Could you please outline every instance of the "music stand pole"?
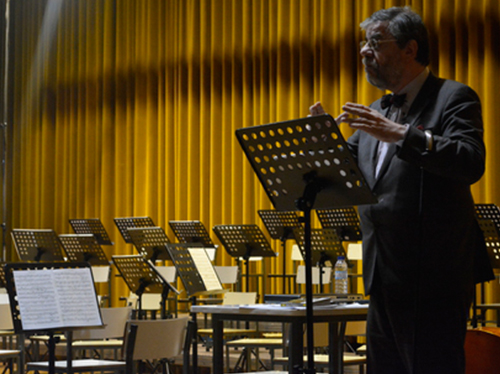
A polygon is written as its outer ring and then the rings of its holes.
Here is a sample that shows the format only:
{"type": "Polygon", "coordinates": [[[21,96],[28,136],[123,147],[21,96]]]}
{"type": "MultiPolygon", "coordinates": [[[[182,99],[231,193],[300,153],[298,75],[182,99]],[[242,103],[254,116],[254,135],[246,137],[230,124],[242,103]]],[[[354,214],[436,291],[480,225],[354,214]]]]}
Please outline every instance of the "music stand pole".
{"type": "Polygon", "coordinates": [[[283,236],[280,240],[282,245],[283,253],[283,257],[282,262],[283,264],[282,277],[283,275],[282,284],[283,293],[286,293],[286,285],[287,281],[286,276],[287,276],[286,271],[286,242],[287,240],[285,235],[283,235],[283,236]]]}
{"type": "Polygon", "coordinates": [[[314,179],[308,182],[305,188],[303,196],[296,201],[297,208],[304,213],[304,243],[305,257],[304,255],[305,267],[306,295],[306,323],[307,329],[306,333],[307,339],[307,368],[302,369],[303,373],[311,374],[315,374],[316,372],[314,365],[314,354],[313,311],[313,301],[312,278],[311,243],[311,211],[315,201],[317,194],[321,189],[314,179]]]}
{"type": "MultiPolygon", "coordinates": [[[[193,337],[192,346],[192,350],[193,370],[193,374],[198,374],[199,371],[198,366],[198,348],[197,350],[198,345],[197,338],[198,338],[196,332],[193,337]]],[[[192,312],[191,314],[192,320],[193,325],[194,323],[195,329],[195,333],[197,330],[197,317],[195,312],[192,312]]],[[[194,307],[197,303],[197,299],[196,296],[192,296],[191,298],[191,302],[194,307]]]]}
{"type": "Polygon", "coordinates": [[[283,270],[281,275],[283,278],[283,293],[286,293],[286,284],[288,280],[290,294],[292,289],[289,277],[286,272],[286,265],[287,261],[286,252],[286,242],[288,239],[293,237],[293,229],[302,227],[301,223],[300,223],[298,214],[294,211],[263,210],[259,210],[258,213],[262,220],[271,237],[271,238],[280,240],[283,250],[283,270]]]}
{"type": "MultiPolygon", "coordinates": [[[[357,165],[356,161],[333,118],[327,114],[235,130],[238,140],[274,207],[278,210],[291,210],[294,205],[305,213],[304,223],[307,227],[305,242],[306,251],[305,262],[309,260],[311,249],[310,236],[310,211],[315,203],[317,209],[377,203],[377,200],[370,189],[357,165]],[[297,198],[301,196],[299,200],[297,206],[297,198]]],[[[307,295],[307,308],[308,336],[312,335],[312,295],[307,295]]],[[[306,286],[310,294],[312,290],[312,271],[309,262],[306,265],[306,286]]],[[[308,366],[313,367],[313,339],[308,344],[308,366]]],[[[315,373],[312,368],[306,372],[315,373]]],[[[342,373],[342,364],[338,370],[342,373]]]]}
{"type": "Polygon", "coordinates": [[[49,356],[48,373],[50,374],[54,374],[55,372],[55,365],[56,357],[55,352],[56,344],[59,340],[59,337],[55,337],[53,331],[49,332],[48,349],[49,356]]]}

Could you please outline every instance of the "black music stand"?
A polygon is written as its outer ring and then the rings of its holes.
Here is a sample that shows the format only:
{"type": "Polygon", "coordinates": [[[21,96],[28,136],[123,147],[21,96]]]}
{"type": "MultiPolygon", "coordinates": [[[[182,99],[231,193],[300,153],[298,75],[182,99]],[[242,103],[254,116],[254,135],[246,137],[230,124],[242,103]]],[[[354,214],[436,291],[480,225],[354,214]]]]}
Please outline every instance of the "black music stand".
{"type": "Polygon", "coordinates": [[[6,288],[6,284],[5,271],[4,266],[5,268],[6,262],[0,262],[0,288],[6,288]]]}
{"type": "Polygon", "coordinates": [[[249,292],[249,261],[250,257],[275,257],[276,253],[272,249],[267,239],[259,227],[254,224],[249,224],[245,225],[217,225],[213,227],[213,230],[219,239],[229,255],[237,259],[241,258],[245,261],[246,273],[246,291],[249,292]]]}
{"type": "Polygon", "coordinates": [[[123,238],[126,243],[133,243],[128,232],[128,228],[152,227],[156,226],[153,221],[151,217],[125,217],[121,218],[114,218],[115,224],[119,230],[123,238]]]}
{"type": "Polygon", "coordinates": [[[214,244],[209,235],[203,223],[199,221],[194,220],[192,221],[169,221],[170,226],[180,243],[199,243],[206,247],[214,247],[214,244]]]}
{"type": "Polygon", "coordinates": [[[170,256],[176,268],[177,272],[183,283],[188,297],[203,295],[211,295],[223,293],[227,291],[223,288],[204,247],[199,244],[187,243],[171,243],[166,246],[170,256]]]}
{"type": "Polygon", "coordinates": [[[344,208],[340,208],[320,210],[315,210],[322,228],[327,229],[335,229],[341,241],[360,241],[362,238],[360,227],[360,223],[358,215],[354,207],[348,207],[344,208]]]}
{"type": "Polygon", "coordinates": [[[64,262],[64,258],[60,242],[54,230],[48,229],[13,229],[11,233],[18,255],[21,261],[48,262],[64,262]]]}
{"type": "MultiPolygon", "coordinates": [[[[323,270],[324,266],[333,268],[338,256],[345,256],[347,260],[345,251],[337,234],[337,232],[333,229],[311,229],[311,251],[310,255],[312,264],[319,267],[320,273],[319,283],[320,285],[320,290],[323,291],[323,270]]],[[[304,244],[305,232],[303,228],[298,228],[293,231],[295,239],[298,245],[304,259],[305,259],[306,253],[304,244]]]]}
{"type": "Polygon", "coordinates": [[[489,257],[492,267],[496,269],[500,269],[500,234],[499,229],[495,222],[489,219],[477,219],[484,236],[487,247],[489,257]]]}
{"type": "MultiPolygon", "coordinates": [[[[291,238],[293,238],[293,230],[302,227],[299,216],[296,211],[289,211],[291,212],[272,210],[259,210],[258,213],[270,235],[272,239],[277,239],[281,241],[283,252],[283,270],[282,274],[283,282],[283,292],[286,293],[286,282],[287,278],[286,269],[286,241],[291,238]]],[[[293,275],[289,276],[293,278],[293,275]]]]}
{"type": "Polygon", "coordinates": [[[170,243],[170,242],[162,227],[142,227],[140,228],[128,228],[128,234],[137,251],[154,264],[158,260],[170,260],[170,256],[167,250],[166,245],[170,243]]]}
{"type": "MultiPolygon", "coordinates": [[[[192,305],[196,305],[196,297],[199,295],[212,295],[227,292],[223,288],[204,247],[199,243],[193,244],[185,243],[167,244],[167,249],[185,288],[187,294],[191,301],[192,305]]],[[[192,338],[193,360],[193,367],[196,373],[198,372],[197,339],[196,333],[192,338]]],[[[191,313],[192,321],[195,331],[197,331],[197,322],[196,313],[191,313]]]]}
{"type": "MultiPolygon", "coordinates": [[[[376,203],[377,200],[369,188],[333,118],[329,115],[323,115],[236,130],[236,135],[246,155],[275,209],[284,211],[297,210],[304,211],[304,223],[305,235],[304,239],[306,275],[307,342],[313,342],[312,272],[310,255],[311,251],[311,212],[313,208],[326,209],[376,203]]],[[[302,370],[310,374],[315,373],[313,344],[308,344],[308,369],[302,370]]],[[[336,363],[339,371],[343,370],[341,363],[336,363]]]]}
{"type": "Polygon", "coordinates": [[[93,273],[96,283],[102,282],[107,283],[108,301],[108,305],[111,305],[111,297],[112,289],[109,281],[110,271],[110,262],[99,243],[96,236],[90,233],[88,234],[63,234],[59,235],[59,239],[66,254],[67,258],[70,262],[89,262],[94,272],[98,269],[106,271],[106,277],[105,279],[98,275],[103,273],[93,273]]]}
{"type": "Polygon", "coordinates": [[[142,295],[145,293],[157,293],[161,294],[161,319],[167,318],[166,311],[166,301],[170,290],[179,295],[179,291],[168,282],[156,269],[154,265],[151,261],[147,260],[141,255],[123,255],[119,256],[111,256],[114,263],[130,290],[138,296],[138,319],[142,319],[142,295]]]}
{"type": "Polygon", "coordinates": [[[67,369],[71,373],[72,363],[71,344],[72,336],[71,331],[75,329],[98,327],[103,325],[89,263],[9,263],[4,266],[14,328],[16,333],[43,333],[49,335],[49,363],[48,368],[49,374],[55,373],[55,347],[59,337],[54,337],[55,332],[64,331],[68,332],[67,369]]]}
{"type": "MultiPolygon", "coordinates": [[[[491,265],[495,269],[500,269],[500,208],[494,204],[476,204],[475,207],[476,219],[478,222],[483,233],[491,265]]],[[[482,313],[483,324],[487,308],[488,309],[496,309],[496,306],[493,308],[491,304],[485,304],[484,301],[485,297],[484,292],[484,282],[481,285],[481,305],[478,306],[475,295],[474,294],[473,305],[474,314],[472,322],[473,327],[477,327],[477,309],[481,309],[482,313]]],[[[500,310],[497,309],[497,323],[500,327],[500,310]]]]}
{"type": "Polygon", "coordinates": [[[77,234],[90,234],[94,235],[97,241],[101,245],[112,245],[114,244],[109,237],[107,232],[100,219],[96,218],[90,219],[70,219],[69,222],[72,227],[73,231],[77,234]]]}
{"type": "Polygon", "coordinates": [[[109,266],[110,263],[102,248],[99,244],[96,237],[92,234],[63,234],[58,236],[69,261],[74,262],[88,262],[93,266],[109,266]]]}
{"type": "Polygon", "coordinates": [[[169,221],[169,224],[175,235],[180,243],[198,243],[202,245],[206,248],[213,248],[213,260],[215,258],[217,247],[213,242],[210,237],[203,223],[199,221],[194,220],[192,221],[169,221]]]}

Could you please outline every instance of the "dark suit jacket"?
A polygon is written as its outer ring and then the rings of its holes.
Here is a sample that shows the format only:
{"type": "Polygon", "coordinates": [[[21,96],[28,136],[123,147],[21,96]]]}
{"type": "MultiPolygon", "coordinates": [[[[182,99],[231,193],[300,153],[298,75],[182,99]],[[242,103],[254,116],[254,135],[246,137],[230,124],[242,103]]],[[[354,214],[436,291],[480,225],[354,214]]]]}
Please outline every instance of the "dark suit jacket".
{"type": "MultiPolygon", "coordinates": [[[[378,140],[359,130],[349,138],[348,143],[367,181],[379,200],[377,204],[359,207],[363,237],[363,267],[365,290],[369,295],[376,270],[382,286],[389,290],[410,296],[419,288],[421,295],[461,294],[472,286],[475,277],[480,280],[491,279],[493,274],[488,262],[484,240],[474,215],[474,205],[469,186],[479,180],[483,174],[485,166],[485,152],[480,101],[475,92],[467,86],[454,81],[440,79],[430,74],[412,105],[404,122],[411,125],[401,145],[391,144],[378,178],[374,177],[378,140]],[[434,150],[427,152],[424,130],[430,130],[434,138],[434,150]]],[[[370,106],[382,113],[379,99],[370,106]]]]}

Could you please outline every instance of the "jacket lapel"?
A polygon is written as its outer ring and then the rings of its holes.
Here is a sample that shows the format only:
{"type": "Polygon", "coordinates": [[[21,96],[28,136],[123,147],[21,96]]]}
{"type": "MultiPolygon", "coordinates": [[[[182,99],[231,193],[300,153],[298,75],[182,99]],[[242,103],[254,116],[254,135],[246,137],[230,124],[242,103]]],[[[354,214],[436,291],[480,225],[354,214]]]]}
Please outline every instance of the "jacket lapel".
{"type": "MultiPolygon", "coordinates": [[[[425,109],[428,105],[433,96],[431,94],[439,83],[439,79],[435,77],[431,72],[411,106],[407,115],[402,122],[410,125],[411,126],[418,126],[418,121],[425,109]]],[[[390,143],[378,176],[375,180],[373,186],[374,187],[378,180],[384,175],[397,151],[397,147],[395,143],[390,143]]],[[[375,141],[374,162],[373,169],[375,172],[377,146],[379,142],[375,141]]]]}
{"type": "Polygon", "coordinates": [[[418,121],[425,109],[435,95],[430,94],[435,91],[438,85],[440,80],[431,73],[430,73],[428,77],[414,101],[407,115],[404,119],[404,122],[416,127],[418,126],[418,121]]]}

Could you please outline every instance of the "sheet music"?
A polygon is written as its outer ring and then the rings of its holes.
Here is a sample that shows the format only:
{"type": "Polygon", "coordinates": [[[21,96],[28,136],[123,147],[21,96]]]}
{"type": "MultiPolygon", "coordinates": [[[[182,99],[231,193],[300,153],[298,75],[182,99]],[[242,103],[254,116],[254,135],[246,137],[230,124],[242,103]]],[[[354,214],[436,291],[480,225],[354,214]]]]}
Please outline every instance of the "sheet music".
{"type": "Polygon", "coordinates": [[[92,278],[90,268],[80,268],[76,269],[55,269],[29,270],[18,270],[13,272],[21,318],[21,322],[24,330],[37,330],[72,327],[101,326],[102,323],[92,278]]]}
{"type": "Polygon", "coordinates": [[[189,248],[188,250],[199,273],[204,283],[205,287],[207,291],[214,290],[219,290],[223,288],[213,266],[206,252],[205,248],[189,248]]]}

